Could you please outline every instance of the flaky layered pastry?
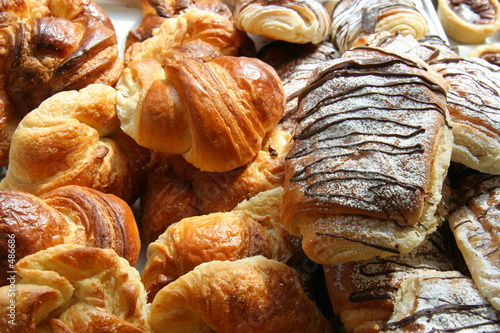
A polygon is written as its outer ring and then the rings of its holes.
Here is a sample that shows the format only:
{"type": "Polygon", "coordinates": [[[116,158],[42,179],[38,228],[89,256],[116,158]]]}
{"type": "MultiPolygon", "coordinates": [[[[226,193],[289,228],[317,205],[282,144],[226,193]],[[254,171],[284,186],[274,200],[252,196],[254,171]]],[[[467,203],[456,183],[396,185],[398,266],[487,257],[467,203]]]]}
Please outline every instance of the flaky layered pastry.
{"type": "Polygon", "coordinates": [[[437,13],[441,24],[447,35],[459,43],[468,44],[476,44],[484,42],[486,38],[495,34],[500,28],[500,3],[496,0],[437,0],[437,13]]]}
{"type": "Polygon", "coordinates": [[[202,263],[217,260],[236,260],[261,255],[267,258],[285,262],[289,259],[291,255],[288,235],[282,228],[280,221],[282,187],[263,192],[241,203],[230,212],[216,213],[186,218],[169,226],[166,230],[156,241],[149,244],[147,251],[147,260],[141,277],[148,293],[148,298],[151,302],[159,290],[202,263]]]}
{"type": "Polygon", "coordinates": [[[457,208],[450,213],[449,222],[454,233],[457,244],[462,253],[476,285],[486,299],[498,310],[500,309],[500,285],[498,278],[500,271],[500,261],[498,233],[500,232],[499,210],[500,204],[500,176],[482,174],[478,175],[472,175],[466,178],[458,194],[459,202],[457,208]]]}
{"type": "Polygon", "coordinates": [[[152,59],[139,60],[132,63],[125,69],[117,86],[118,92],[118,115],[121,121],[121,128],[140,145],[166,154],[181,154],[191,164],[203,171],[218,172],[228,171],[245,165],[253,159],[262,147],[264,137],[275,128],[284,111],[285,99],[282,82],[273,68],[257,58],[240,57],[217,55],[217,51],[204,47],[186,50],[182,47],[165,53],[162,63],[152,59]]]}
{"type": "Polygon", "coordinates": [[[445,78],[450,87],[447,97],[447,107],[450,114],[454,139],[452,160],[471,168],[485,173],[500,174],[500,68],[482,59],[470,58],[451,58],[433,62],[432,67],[445,78]]]}
{"type": "Polygon", "coordinates": [[[0,184],[0,188],[20,190],[37,195],[65,185],[79,185],[114,194],[129,203],[133,203],[138,196],[140,185],[144,181],[145,165],[148,161],[149,151],[137,146],[135,142],[121,132],[116,110],[116,90],[110,86],[99,84],[92,84],[78,91],[69,91],[61,92],[47,99],[36,109],[23,118],[13,135],[7,174],[0,184]]]}
{"type": "Polygon", "coordinates": [[[242,201],[252,197],[260,192],[269,190],[284,185],[284,160],[288,151],[291,137],[290,133],[276,129],[265,138],[263,146],[254,159],[242,167],[226,172],[203,172],[191,165],[178,155],[169,155],[156,152],[152,153],[151,170],[141,201],[142,216],[141,231],[142,236],[147,243],[155,241],[165,230],[168,226],[184,218],[218,212],[226,212],[231,210],[242,201]]]}
{"type": "Polygon", "coordinates": [[[152,303],[149,318],[150,327],[155,333],[167,332],[171,333],[200,331],[205,332],[214,331],[222,333],[247,332],[331,332],[331,327],[316,305],[305,294],[300,284],[297,272],[285,264],[259,256],[232,261],[213,261],[199,265],[196,268],[160,290],[152,303]]]}
{"type": "Polygon", "coordinates": [[[12,261],[8,260],[9,238],[15,245],[15,261],[41,250],[60,244],[76,244],[86,246],[112,249],[127,260],[131,266],[135,266],[137,262],[141,245],[137,224],[130,206],[118,197],[85,187],[68,185],[61,187],[45,193],[38,197],[26,192],[11,190],[0,190],[0,248],[3,254],[0,264],[2,271],[2,285],[7,283],[6,276],[12,261]]]}
{"type": "Polygon", "coordinates": [[[387,324],[383,326],[381,332],[385,333],[394,332],[406,333],[415,332],[464,332],[468,333],[481,332],[496,332],[500,330],[500,315],[479,292],[471,278],[456,271],[440,272],[429,271],[405,280],[398,292],[393,315],[387,324]]]}
{"type": "Polygon", "coordinates": [[[3,332],[110,332],[127,332],[142,333],[150,331],[147,322],[148,310],[146,303],[146,295],[137,270],[129,265],[127,261],[119,256],[113,250],[87,247],[69,244],[55,246],[24,258],[15,265],[15,296],[9,293],[10,285],[0,288],[1,319],[0,324],[3,332]],[[12,299],[16,307],[14,324],[9,323],[9,308],[12,299]]]}
{"type": "Polygon", "coordinates": [[[341,0],[335,6],[331,15],[332,19],[331,40],[341,53],[343,53],[351,48],[358,38],[381,31],[386,31],[393,33],[411,34],[418,40],[426,35],[428,31],[428,23],[425,17],[416,6],[415,2],[411,0],[341,0]]]}
{"type": "Polygon", "coordinates": [[[419,245],[442,221],[436,212],[442,196],[441,191],[451,157],[452,136],[446,104],[446,87],[442,78],[421,59],[373,48],[359,48],[345,53],[343,57],[318,66],[300,100],[298,123],[286,163],[282,217],[286,230],[303,237],[303,248],[310,258],[319,263],[327,264],[366,259],[379,255],[384,256],[407,253],[419,245]]]}
{"type": "Polygon", "coordinates": [[[235,26],[239,29],[246,32],[276,40],[280,40],[298,44],[311,43],[317,44],[327,39],[330,29],[330,17],[328,12],[321,2],[310,0],[282,0],[278,1],[258,0],[241,0],[236,2],[233,15],[235,26]]]}

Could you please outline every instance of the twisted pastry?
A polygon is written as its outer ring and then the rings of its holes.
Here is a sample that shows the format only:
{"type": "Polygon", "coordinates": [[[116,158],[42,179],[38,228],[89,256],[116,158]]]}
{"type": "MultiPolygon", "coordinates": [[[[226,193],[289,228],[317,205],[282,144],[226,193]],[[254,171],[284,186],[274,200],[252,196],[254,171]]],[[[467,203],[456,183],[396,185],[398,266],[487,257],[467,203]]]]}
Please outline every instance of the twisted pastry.
{"type": "Polygon", "coordinates": [[[148,160],[149,152],[136,146],[133,140],[125,138],[120,132],[120,123],[116,113],[116,90],[108,85],[95,84],[78,91],[61,92],[44,101],[39,107],[31,112],[23,119],[14,133],[9,157],[10,161],[6,176],[0,183],[2,189],[14,189],[38,195],[64,185],[82,185],[107,193],[112,193],[129,203],[134,203],[139,194],[139,187],[144,180],[145,164],[148,160]],[[123,150],[119,144],[125,144],[123,150]]]}
{"type": "Polygon", "coordinates": [[[54,332],[130,332],[139,333],[148,332],[146,299],[146,295],[137,270],[129,265],[125,259],[119,257],[114,250],[85,247],[72,244],[63,244],[54,246],[21,259],[15,266],[16,273],[15,296],[9,296],[9,286],[0,287],[1,318],[0,323],[3,332],[33,332],[37,331],[54,332]],[[15,300],[16,308],[15,325],[9,324],[9,307],[11,300],[15,300]]]}
{"type": "MultiPolygon", "coordinates": [[[[12,190],[0,190],[0,248],[5,255],[1,258],[2,277],[6,276],[9,264],[13,261],[8,260],[9,238],[15,243],[15,256],[16,261],[26,256],[59,244],[76,244],[92,247],[111,248],[128,261],[134,267],[137,262],[141,245],[137,224],[130,206],[116,196],[80,186],[63,186],[37,197],[29,193],[12,190]]],[[[6,279],[2,279],[2,284],[6,283],[6,279]]]]}
{"type": "Polygon", "coordinates": [[[331,15],[332,19],[331,40],[338,49],[341,54],[350,49],[355,41],[361,37],[381,31],[388,31],[391,33],[411,34],[418,40],[426,35],[428,31],[428,23],[426,19],[416,6],[414,1],[410,0],[341,0],[336,5],[331,15]]]}
{"type": "Polygon", "coordinates": [[[251,33],[273,39],[301,44],[308,43],[318,44],[327,38],[330,31],[330,17],[328,11],[320,2],[312,0],[281,0],[277,1],[259,0],[242,0],[236,2],[233,15],[235,24],[238,29],[251,33]]]}
{"type": "Polygon", "coordinates": [[[122,78],[117,86],[119,92],[118,109],[122,129],[140,145],[166,154],[181,154],[191,164],[203,171],[224,172],[243,166],[253,159],[261,148],[264,137],[275,127],[283,113],[285,102],[283,87],[280,79],[272,67],[255,58],[224,56],[216,56],[213,52],[201,59],[181,49],[172,49],[164,55],[162,66],[158,61],[150,59],[133,62],[123,71],[122,78]]]}
{"type": "Polygon", "coordinates": [[[305,294],[300,284],[297,272],[285,264],[259,256],[232,261],[213,261],[199,265],[196,268],[160,290],[152,303],[149,319],[150,328],[155,332],[215,331],[223,333],[258,331],[263,333],[284,331],[289,332],[331,332],[331,326],[317,307],[305,294]]]}
{"type": "Polygon", "coordinates": [[[443,78],[430,69],[422,59],[369,47],[346,52],[343,57],[318,66],[301,97],[298,122],[286,164],[282,217],[286,229],[295,235],[303,237],[303,249],[314,262],[329,264],[406,253],[419,245],[443,221],[436,214],[447,169],[450,163],[452,137],[446,105],[446,88],[443,78]]]}

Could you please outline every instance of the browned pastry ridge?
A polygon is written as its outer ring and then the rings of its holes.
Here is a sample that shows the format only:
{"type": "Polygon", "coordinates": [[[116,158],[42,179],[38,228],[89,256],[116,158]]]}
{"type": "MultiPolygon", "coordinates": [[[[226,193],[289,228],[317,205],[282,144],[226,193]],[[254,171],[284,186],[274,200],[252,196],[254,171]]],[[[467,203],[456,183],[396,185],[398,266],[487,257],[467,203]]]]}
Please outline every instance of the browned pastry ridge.
{"type": "Polygon", "coordinates": [[[446,104],[446,86],[443,79],[419,58],[375,48],[365,47],[346,52],[342,57],[318,66],[300,98],[298,123],[286,162],[282,217],[286,229],[295,235],[303,237],[303,248],[307,255],[317,263],[328,264],[406,253],[421,244],[444,219],[436,214],[441,198],[443,183],[450,163],[452,136],[446,104]]]}
{"type": "Polygon", "coordinates": [[[213,261],[199,265],[196,268],[160,290],[151,305],[149,323],[154,333],[169,332],[215,331],[222,333],[245,332],[294,332],[327,333],[331,332],[331,326],[319,309],[305,294],[300,283],[297,272],[286,264],[259,256],[232,261],[213,261]]]}
{"type": "Polygon", "coordinates": [[[124,70],[117,86],[118,94],[118,113],[121,123],[121,128],[140,145],[166,154],[180,154],[191,164],[203,171],[224,172],[243,166],[255,158],[262,146],[264,137],[275,128],[284,111],[285,101],[283,85],[275,70],[264,62],[256,58],[217,55],[217,51],[201,42],[197,43],[191,42],[189,47],[184,44],[167,52],[161,62],[151,59],[145,59],[134,61],[124,70]],[[201,56],[192,56],[200,52],[201,56]]]}
{"type": "Polygon", "coordinates": [[[0,190],[0,247],[2,255],[0,261],[2,286],[7,283],[5,278],[8,271],[14,270],[9,265],[14,263],[26,256],[55,245],[68,243],[101,248],[111,248],[128,261],[131,266],[135,266],[138,260],[141,244],[138,228],[134,215],[129,205],[116,196],[80,186],[63,186],[37,197],[26,192],[11,190],[0,190]],[[15,248],[15,255],[8,257],[10,247],[15,248]]]}
{"type": "Polygon", "coordinates": [[[127,261],[119,256],[113,250],[80,246],[72,244],[63,244],[54,246],[21,259],[15,267],[16,275],[14,296],[10,292],[11,285],[0,288],[0,325],[2,332],[11,333],[43,331],[50,332],[104,332],[108,333],[119,332],[142,333],[150,331],[147,322],[148,311],[146,303],[146,294],[137,270],[129,265],[127,261]],[[14,323],[10,322],[10,311],[8,307],[14,300],[16,309],[14,323]]]}
{"type": "Polygon", "coordinates": [[[21,117],[37,107],[45,99],[60,91],[79,89],[93,83],[112,85],[116,83],[123,67],[122,61],[119,57],[118,42],[112,22],[106,13],[92,1],[9,1],[1,1],[0,8],[2,15],[0,22],[0,107],[1,125],[0,130],[3,148],[0,154],[0,163],[6,166],[8,155],[8,143],[12,134],[11,127],[13,122],[20,121],[15,117],[21,117]]]}
{"type": "Polygon", "coordinates": [[[134,203],[138,197],[141,185],[145,181],[146,169],[150,154],[149,150],[138,146],[135,142],[121,131],[116,109],[116,90],[108,85],[92,84],[78,91],[64,91],[48,98],[36,109],[23,118],[13,135],[9,159],[9,166],[5,177],[0,184],[0,188],[24,191],[37,195],[65,185],[79,185],[89,187],[107,193],[114,194],[130,204],[134,203]]]}

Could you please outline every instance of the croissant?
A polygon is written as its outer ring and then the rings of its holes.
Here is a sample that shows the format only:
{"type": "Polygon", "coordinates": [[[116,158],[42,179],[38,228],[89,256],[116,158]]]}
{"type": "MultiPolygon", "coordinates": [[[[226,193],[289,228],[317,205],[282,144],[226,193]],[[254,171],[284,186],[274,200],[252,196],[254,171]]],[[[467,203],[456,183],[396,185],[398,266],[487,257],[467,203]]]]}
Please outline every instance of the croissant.
{"type": "Polygon", "coordinates": [[[442,197],[442,189],[451,156],[452,136],[446,104],[446,86],[442,77],[436,73],[421,59],[376,48],[364,47],[348,51],[340,58],[318,66],[301,96],[298,116],[299,120],[286,162],[282,214],[285,229],[295,235],[303,237],[304,250],[312,260],[323,265],[410,252],[427,238],[444,219],[436,208],[442,197]]]}
{"type": "Polygon", "coordinates": [[[236,2],[233,15],[235,24],[237,28],[243,31],[268,38],[301,44],[308,43],[312,43],[316,44],[326,40],[330,31],[330,15],[324,6],[320,2],[312,0],[282,0],[278,1],[258,0],[242,0],[236,2]]]}
{"type": "Polygon", "coordinates": [[[300,284],[297,272],[285,264],[258,256],[232,261],[213,261],[201,264],[193,270],[182,276],[159,291],[152,303],[149,318],[150,326],[154,333],[167,332],[217,331],[221,333],[244,332],[331,332],[330,324],[317,307],[305,294],[300,284]]]}
{"type": "Polygon", "coordinates": [[[128,332],[141,333],[149,331],[147,320],[146,294],[137,270],[129,265],[125,259],[119,257],[114,250],[85,247],[72,244],[63,244],[54,246],[21,259],[15,266],[16,275],[12,286],[5,286],[0,289],[1,318],[0,323],[3,332],[33,332],[37,331],[52,332],[128,332]],[[15,319],[9,317],[10,312],[8,305],[15,303],[15,319]],[[9,293],[11,287],[15,288],[14,294],[9,293]]]}
{"type": "Polygon", "coordinates": [[[61,92],[47,99],[37,108],[24,117],[13,135],[9,159],[9,167],[5,177],[0,183],[1,189],[14,189],[38,195],[64,185],[79,185],[114,194],[129,203],[134,203],[138,196],[141,183],[145,181],[146,165],[150,151],[137,146],[133,140],[125,138],[120,133],[120,124],[116,111],[116,90],[108,85],[94,84],[77,91],[69,91],[61,92]],[[125,144],[123,150],[118,144],[125,144]]]}
{"type": "Polygon", "coordinates": [[[117,87],[119,92],[118,111],[122,129],[141,146],[168,154],[181,154],[191,164],[203,171],[224,172],[243,166],[253,159],[261,148],[264,137],[275,127],[283,113],[285,102],[283,87],[280,79],[273,68],[260,60],[253,58],[226,56],[217,56],[212,59],[200,59],[180,50],[175,49],[166,53],[162,65],[153,59],[145,59],[131,63],[124,71],[117,87]]]}
{"type": "Polygon", "coordinates": [[[450,114],[454,139],[453,146],[452,160],[474,169],[485,173],[500,174],[500,72],[500,68],[480,58],[460,58],[456,57],[433,62],[432,67],[445,78],[450,87],[447,100],[448,108],[450,114]]]}
{"type": "Polygon", "coordinates": [[[420,11],[413,0],[339,0],[335,6],[331,15],[332,19],[331,40],[338,49],[341,54],[350,49],[358,38],[381,31],[386,31],[393,33],[411,34],[418,40],[428,34],[428,23],[426,18],[420,11]]]}
{"type": "Polygon", "coordinates": [[[147,243],[155,241],[165,230],[169,225],[182,219],[192,216],[204,215],[216,212],[226,212],[231,210],[242,201],[250,198],[260,192],[272,189],[284,185],[284,160],[289,148],[291,134],[277,129],[266,138],[262,149],[258,152],[256,157],[245,166],[226,172],[204,172],[192,166],[181,157],[153,152],[151,166],[151,172],[147,180],[145,189],[140,201],[142,214],[141,235],[147,243]]]}
{"type": "MultiPolygon", "coordinates": [[[[9,260],[8,251],[10,244],[15,244],[15,257],[16,261],[26,256],[59,244],[68,243],[103,248],[111,248],[128,261],[132,267],[136,265],[139,255],[141,244],[137,224],[130,206],[116,196],[80,186],[64,186],[45,193],[38,197],[26,192],[11,190],[0,190],[0,248],[3,254],[1,258],[2,278],[5,277],[8,267],[14,260],[9,260]]],[[[2,279],[4,285],[6,280],[2,279]]]]}

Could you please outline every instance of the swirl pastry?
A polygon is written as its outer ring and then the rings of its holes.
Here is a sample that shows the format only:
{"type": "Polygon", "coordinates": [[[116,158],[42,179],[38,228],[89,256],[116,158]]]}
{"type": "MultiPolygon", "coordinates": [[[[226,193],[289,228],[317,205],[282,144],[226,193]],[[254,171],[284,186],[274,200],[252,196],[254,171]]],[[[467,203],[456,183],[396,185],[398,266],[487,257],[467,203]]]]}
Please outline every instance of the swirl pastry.
{"type": "MultiPolygon", "coordinates": [[[[7,255],[9,247],[9,238],[14,238],[16,260],[58,244],[75,244],[93,247],[110,248],[126,259],[132,266],[136,266],[141,245],[138,229],[135,218],[129,205],[116,196],[80,186],[64,186],[42,194],[39,198],[29,193],[13,190],[0,190],[0,250],[6,255],[1,257],[2,277],[9,271],[8,266],[10,262],[7,255]]],[[[2,278],[2,284],[7,281],[2,278]]]]}
{"type": "Polygon", "coordinates": [[[241,0],[236,3],[233,15],[235,26],[239,29],[246,32],[276,40],[281,40],[297,44],[310,43],[316,44],[326,40],[330,31],[330,17],[328,12],[324,6],[318,1],[312,0],[275,0],[271,1],[265,0],[241,0]]]}
{"type": "Polygon", "coordinates": [[[466,44],[476,44],[484,42],[486,38],[498,32],[500,27],[500,3],[496,0],[438,0],[437,5],[437,11],[440,22],[447,35],[459,43],[466,44]]]}
{"type": "Polygon", "coordinates": [[[186,217],[202,215],[217,212],[226,212],[231,210],[242,201],[250,198],[260,192],[272,189],[284,184],[284,160],[289,148],[291,134],[275,129],[265,140],[263,147],[254,159],[244,166],[230,171],[217,173],[201,171],[188,163],[181,157],[154,152],[152,156],[151,173],[148,178],[144,193],[141,197],[142,218],[141,229],[143,238],[149,243],[155,241],[165,230],[169,225],[186,217]]]}
{"type": "Polygon", "coordinates": [[[381,333],[398,332],[495,332],[500,331],[500,313],[493,308],[480,294],[471,278],[454,271],[444,272],[436,272],[428,271],[404,281],[400,289],[396,300],[394,313],[388,323],[382,327],[381,333]]]}
{"type": "Polygon", "coordinates": [[[21,259],[15,267],[16,274],[15,295],[9,296],[9,286],[0,287],[0,324],[3,332],[33,332],[37,331],[52,332],[124,332],[139,333],[148,332],[146,299],[146,295],[137,270],[129,265],[125,259],[121,258],[113,250],[87,247],[70,244],[65,244],[52,247],[21,259]],[[16,306],[15,325],[9,324],[9,306],[12,299],[16,306]]]}
{"type": "Polygon", "coordinates": [[[443,183],[450,161],[452,138],[446,106],[446,89],[443,78],[430,69],[424,61],[375,48],[359,48],[347,52],[340,58],[318,66],[301,96],[298,123],[286,163],[282,218],[286,229],[293,234],[302,237],[304,250],[311,259],[320,264],[331,264],[348,261],[368,259],[372,257],[408,253],[423,242],[426,237],[436,229],[442,219],[436,216],[437,206],[441,200],[443,183]]]}
{"type": "Polygon", "coordinates": [[[499,259],[500,260],[498,236],[500,225],[498,220],[500,201],[500,176],[482,174],[470,176],[466,178],[458,195],[459,201],[457,208],[450,213],[449,222],[454,233],[457,244],[463,255],[476,285],[483,295],[496,309],[500,309],[500,285],[498,278],[500,271],[499,259]]]}
{"type": "Polygon", "coordinates": [[[414,1],[410,0],[340,0],[335,7],[331,15],[332,19],[331,40],[341,53],[343,53],[351,48],[356,41],[361,37],[381,31],[386,31],[393,33],[411,34],[418,40],[425,36],[428,32],[428,23],[425,17],[416,6],[414,1]]]}
{"type": "Polygon", "coordinates": [[[289,247],[288,234],[281,228],[280,213],[282,195],[282,187],[262,192],[247,201],[242,202],[230,212],[216,213],[186,218],[169,226],[166,230],[156,241],[149,244],[147,252],[147,261],[141,277],[148,293],[148,297],[151,302],[158,291],[184,274],[192,270],[201,263],[216,260],[235,260],[259,255],[263,255],[267,258],[285,262],[291,255],[289,247]]]}
{"type": "Polygon", "coordinates": [[[137,146],[135,142],[122,134],[116,110],[116,90],[110,86],[99,84],[92,84],[78,91],[69,91],[61,92],[47,99],[37,108],[24,117],[13,135],[9,159],[9,166],[6,176],[0,183],[1,189],[14,189],[38,195],[64,185],[77,185],[86,186],[107,193],[114,194],[129,203],[134,203],[139,194],[140,185],[145,179],[145,166],[148,161],[149,151],[137,146]],[[124,144],[123,150],[119,144],[124,144]]]}
{"type": "Polygon", "coordinates": [[[246,332],[331,332],[330,325],[318,308],[305,294],[300,284],[297,272],[285,264],[259,256],[232,261],[213,261],[199,265],[196,268],[160,290],[152,303],[149,318],[150,327],[155,333],[168,332],[216,331],[221,333],[246,332]]]}
{"type": "Polygon", "coordinates": [[[442,75],[448,83],[450,87],[447,98],[447,107],[449,111],[452,123],[452,129],[454,138],[452,160],[468,167],[485,173],[500,174],[500,68],[489,63],[485,60],[477,58],[451,58],[431,63],[432,67],[442,75]]]}
{"type": "Polygon", "coordinates": [[[208,56],[202,59],[180,49],[173,49],[164,56],[163,64],[151,59],[146,59],[132,63],[123,71],[122,78],[117,86],[119,92],[118,111],[122,129],[140,145],[166,154],[180,154],[191,164],[203,171],[224,172],[243,166],[253,159],[261,148],[264,137],[275,128],[284,111],[285,101],[283,86],[275,70],[261,60],[254,58],[227,56],[208,56]]]}

